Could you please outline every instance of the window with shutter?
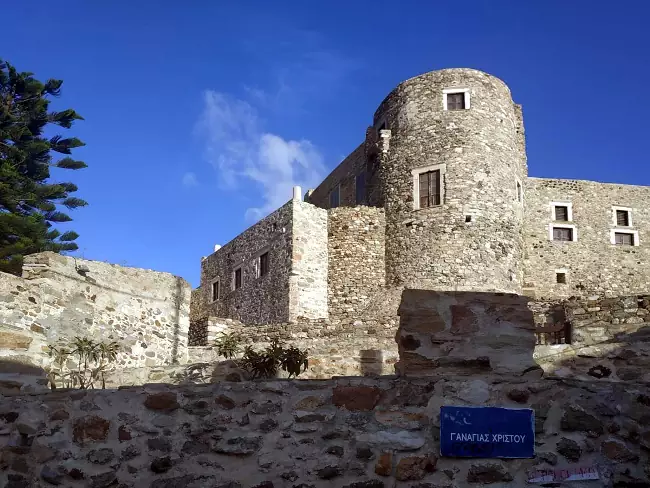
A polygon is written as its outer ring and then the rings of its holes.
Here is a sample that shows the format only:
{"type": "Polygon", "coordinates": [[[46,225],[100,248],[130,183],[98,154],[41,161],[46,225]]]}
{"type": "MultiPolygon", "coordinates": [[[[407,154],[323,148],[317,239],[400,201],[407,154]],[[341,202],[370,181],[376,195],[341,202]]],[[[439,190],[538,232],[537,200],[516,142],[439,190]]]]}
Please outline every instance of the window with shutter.
{"type": "Polygon", "coordinates": [[[262,277],[269,273],[269,253],[267,252],[259,256],[259,276],[262,277]]]}
{"type": "Polygon", "coordinates": [[[617,226],[626,227],[630,225],[629,211],[625,210],[616,210],[616,222],[617,226]]]}
{"type": "Polygon", "coordinates": [[[615,233],[615,243],[616,245],[620,245],[633,246],[634,244],[634,235],[630,233],[615,233]]]}
{"type": "Polygon", "coordinates": [[[465,110],[465,93],[450,93],[446,94],[447,100],[447,110],[465,110]]]}
{"type": "Polygon", "coordinates": [[[440,170],[436,170],[419,174],[419,207],[424,208],[439,205],[441,204],[440,181],[440,170]]]}
{"type": "Polygon", "coordinates": [[[558,221],[569,221],[569,217],[568,208],[567,206],[555,206],[555,220],[558,221]]]}
{"type": "Polygon", "coordinates": [[[573,241],[573,228],[555,227],[553,229],[553,241],[573,241]]]}

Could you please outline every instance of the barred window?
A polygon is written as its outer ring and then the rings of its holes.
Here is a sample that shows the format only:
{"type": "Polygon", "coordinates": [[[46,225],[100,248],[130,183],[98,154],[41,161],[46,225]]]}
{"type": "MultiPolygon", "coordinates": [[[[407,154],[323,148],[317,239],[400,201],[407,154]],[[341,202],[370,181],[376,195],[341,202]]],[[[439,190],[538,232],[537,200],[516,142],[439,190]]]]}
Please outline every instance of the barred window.
{"type": "Polygon", "coordinates": [[[447,110],[465,110],[465,93],[461,92],[459,93],[450,93],[446,94],[447,100],[447,110]]]}
{"type": "Polygon", "coordinates": [[[563,241],[567,242],[569,241],[573,241],[573,228],[555,227],[553,229],[553,241],[563,241]]]}
{"type": "Polygon", "coordinates": [[[616,210],[616,222],[617,226],[626,227],[630,226],[630,224],[629,211],[625,210],[616,210]]]}
{"type": "Polygon", "coordinates": [[[634,235],[631,233],[621,233],[617,232],[616,234],[615,232],[615,244],[617,245],[634,246],[634,235]]]}
{"type": "Polygon", "coordinates": [[[568,208],[567,206],[555,206],[555,220],[558,221],[569,221],[569,217],[568,208]]]}

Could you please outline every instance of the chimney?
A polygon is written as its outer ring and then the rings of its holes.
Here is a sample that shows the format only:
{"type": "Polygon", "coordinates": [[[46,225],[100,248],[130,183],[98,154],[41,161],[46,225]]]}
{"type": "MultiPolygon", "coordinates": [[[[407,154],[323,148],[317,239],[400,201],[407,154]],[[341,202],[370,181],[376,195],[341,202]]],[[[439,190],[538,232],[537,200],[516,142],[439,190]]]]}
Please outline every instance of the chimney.
{"type": "Polygon", "coordinates": [[[293,189],[293,200],[298,201],[302,201],[301,187],[299,186],[294,186],[293,189]]]}

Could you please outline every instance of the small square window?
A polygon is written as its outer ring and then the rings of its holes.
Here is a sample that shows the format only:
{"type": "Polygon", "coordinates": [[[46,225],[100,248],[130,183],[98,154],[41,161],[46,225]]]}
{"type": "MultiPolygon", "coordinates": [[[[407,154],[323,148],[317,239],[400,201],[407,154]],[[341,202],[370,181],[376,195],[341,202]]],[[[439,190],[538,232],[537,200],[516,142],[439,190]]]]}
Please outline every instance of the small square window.
{"type": "Polygon", "coordinates": [[[564,272],[556,272],[556,282],[559,284],[565,284],[567,283],[566,278],[566,273],[564,272]]]}
{"type": "Polygon", "coordinates": [[[553,240],[556,241],[569,242],[574,240],[573,228],[563,227],[553,227],[553,240]]]}
{"type": "Polygon", "coordinates": [[[447,101],[447,110],[465,110],[465,92],[460,92],[458,93],[446,93],[447,101]]]}
{"type": "Polygon", "coordinates": [[[340,185],[337,185],[334,189],[330,191],[329,198],[330,209],[331,208],[335,208],[339,207],[340,203],[340,185]]]}
{"type": "Polygon", "coordinates": [[[634,234],[630,233],[623,233],[617,232],[614,234],[615,238],[615,245],[630,246],[634,246],[634,234]]]}
{"type": "Polygon", "coordinates": [[[566,206],[556,206],[554,207],[555,215],[555,221],[569,221],[569,216],[568,207],[566,206]]]}
{"type": "Polygon", "coordinates": [[[616,210],[616,225],[622,227],[626,227],[630,226],[630,212],[626,210],[616,210]]]}
{"type": "Polygon", "coordinates": [[[269,273],[269,254],[270,253],[266,252],[259,256],[259,277],[263,277],[269,273]]]}
{"type": "Polygon", "coordinates": [[[234,271],[234,275],[233,284],[235,290],[236,290],[242,287],[242,270],[243,269],[239,268],[234,271]]]}
{"type": "Polygon", "coordinates": [[[220,283],[217,279],[217,281],[213,282],[211,286],[211,301],[215,301],[219,299],[220,299],[220,283]]]}
{"type": "Polygon", "coordinates": [[[471,223],[472,221],[472,216],[470,215],[466,215],[465,218],[465,222],[467,223],[471,223]]]}

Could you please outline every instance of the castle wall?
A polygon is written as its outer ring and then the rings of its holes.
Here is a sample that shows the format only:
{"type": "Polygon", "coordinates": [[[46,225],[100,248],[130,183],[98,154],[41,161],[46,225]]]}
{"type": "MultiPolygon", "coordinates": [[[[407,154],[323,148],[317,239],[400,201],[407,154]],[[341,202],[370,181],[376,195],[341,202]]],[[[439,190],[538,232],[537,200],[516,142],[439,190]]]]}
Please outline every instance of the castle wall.
{"type": "Polygon", "coordinates": [[[564,297],[597,294],[609,296],[643,294],[650,290],[650,187],[610,184],[587,181],[529,178],[525,184],[525,292],[540,297],[564,297]],[[577,242],[550,241],[549,226],[553,221],[551,202],[566,202],[572,205],[572,221],[557,223],[574,224],[577,232],[577,242]],[[613,206],[629,207],[631,211],[632,225],[629,229],[638,231],[639,246],[612,245],[611,240],[611,230],[615,228],[613,206]],[[556,270],[566,271],[566,284],[557,283],[556,270]]]}
{"type": "Polygon", "coordinates": [[[289,318],[292,321],[300,317],[311,319],[327,318],[328,314],[328,302],[327,298],[328,284],[328,256],[327,215],[326,211],[311,204],[300,201],[293,201],[293,251],[290,281],[289,318]]]}
{"type": "Polygon", "coordinates": [[[328,293],[330,319],[353,319],[361,316],[373,297],[385,286],[385,217],[383,208],[359,206],[360,207],[342,207],[328,211],[329,288],[328,293]]]}
{"type": "Polygon", "coordinates": [[[522,230],[524,205],[518,199],[517,184],[526,178],[526,165],[520,108],[513,103],[508,87],[500,80],[482,72],[466,69],[452,69],[428,73],[401,83],[384,101],[375,114],[375,125],[385,122],[390,131],[390,149],[381,157],[380,172],[386,211],[386,279],[388,284],[427,289],[521,292],[523,243],[522,230]],[[435,165],[441,172],[443,195],[441,205],[419,209],[414,199],[414,171],[435,165]],[[468,89],[471,102],[468,110],[446,111],[443,106],[443,91],[450,88],[468,89]]]}
{"type": "Polygon", "coordinates": [[[4,365],[7,361],[20,364],[41,366],[48,363],[46,345],[71,340],[75,336],[88,337],[97,341],[116,341],[122,347],[116,365],[120,367],[137,367],[186,362],[189,320],[190,285],[182,279],[173,275],[144,269],[124,267],[45,252],[26,256],[22,278],[0,273],[0,354],[3,360],[2,374],[14,368],[18,373],[21,367],[4,365]]]}
{"type": "Polygon", "coordinates": [[[364,174],[366,179],[366,200],[365,204],[373,206],[378,206],[378,194],[376,189],[379,185],[375,166],[368,165],[365,150],[365,143],[359,146],[336,167],[323,181],[314,191],[309,198],[309,202],[319,207],[330,209],[329,193],[340,184],[340,207],[353,207],[357,205],[356,198],[356,176],[364,174]]]}
{"type": "MultiPolygon", "coordinates": [[[[6,487],[49,486],[81,487],[136,486],[158,488],[244,487],[249,488],[312,486],[318,488],[450,487],[465,488],[480,486],[525,487],[531,470],[557,471],[559,476],[573,468],[597,473],[598,481],[575,482],[575,486],[614,487],[641,487],[650,485],[648,413],[650,390],[647,385],[630,383],[625,385],[607,383],[482,376],[472,378],[448,375],[407,380],[392,378],[339,378],[334,380],[233,382],[171,388],[163,385],[125,388],[118,390],[65,391],[39,394],[16,394],[0,397],[0,410],[3,420],[1,485],[6,487]],[[444,405],[520,407],[535,409],[535,457],[530,459],[449,458],[440,456],[440,407],[444,405]]],[[[574,484],[559,482],[552,485],[570,486],[574,484]]]]}
{"type": "Polygon", "coordinates": [[[279,209],[260,221],[226,244],[201,262],[201,282],[200,286],[208,315],[213,316],[234,318],[247,323],[274,323],[289,321],[289,300],[290,276],[292,264],[294,222],[293,201],[290,201],[279,209]],[[257,278],[258,256],[265,252],[269,252],[269,273],[263,277],[257,278]],[[241,266],[242,272],[242,287],[234,290],[234,270],[241,266]],[[217,301],[211,301],[212,283],[219,279],[220,297],[217,301]]]}

